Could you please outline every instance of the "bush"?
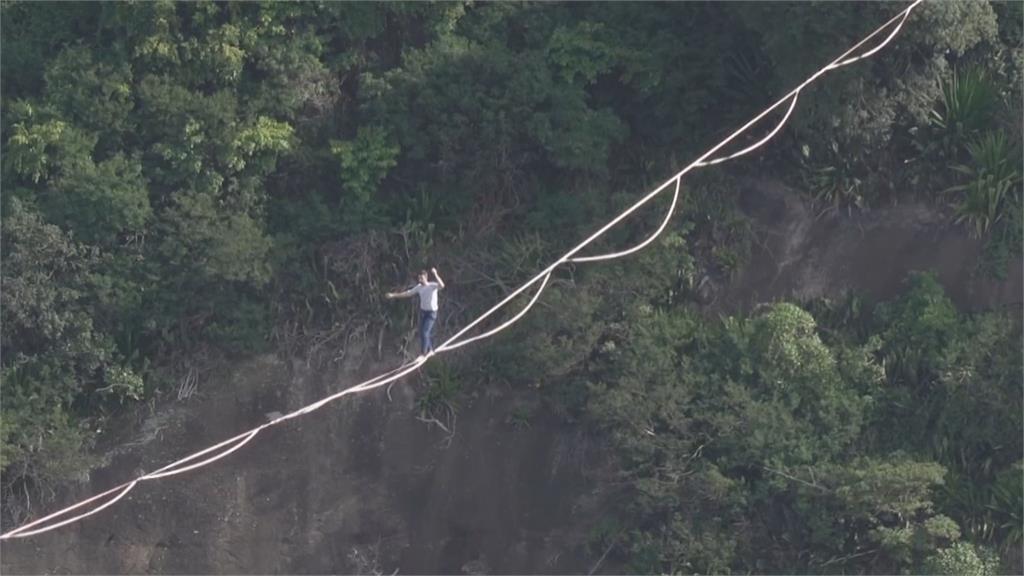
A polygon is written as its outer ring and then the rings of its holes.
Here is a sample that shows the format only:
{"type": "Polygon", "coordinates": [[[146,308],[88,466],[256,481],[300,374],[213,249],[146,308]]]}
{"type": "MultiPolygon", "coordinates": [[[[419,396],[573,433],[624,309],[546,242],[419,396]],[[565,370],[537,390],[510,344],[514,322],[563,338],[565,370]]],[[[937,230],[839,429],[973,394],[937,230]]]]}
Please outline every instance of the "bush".
{"type": "Polygon", "coordinates": [[[954,142],[963,141],[980,131],[988,128],[992,121],[998,105],[998,94],[995,87],[983,70],[979,68],[973,67],[963,71],[954,70],[950,77],[942,85],[940,106],[932,111],[933,123],[943,131],[946,138],[954,142]]]}
{"type": "Polygon", "coordinates": [[[966,542],[957,542],[951,546],[938,551],[926,562],[925,572],[929,574],[956,576],[995,576],[999,571],[999,562],[997,556],[986,548],[978,547],[966,542]]]}
{"type": "Polygon", "coordinates": [[[980,237],[1005,216],[1008,207],[1016,209],[1014,198],[1019,198],[1019,186],[1021,179],[1019,168],[1020,160],[1017,149],[1002,132],[988,132],[968,142],[967,149],[970,159],[970,163],[957,165],[952,168],[968,179],[966,183],[951,187],[948,191],[962,193],[956,206],[957,222],[966,222],[975,236],[980,237]]]}

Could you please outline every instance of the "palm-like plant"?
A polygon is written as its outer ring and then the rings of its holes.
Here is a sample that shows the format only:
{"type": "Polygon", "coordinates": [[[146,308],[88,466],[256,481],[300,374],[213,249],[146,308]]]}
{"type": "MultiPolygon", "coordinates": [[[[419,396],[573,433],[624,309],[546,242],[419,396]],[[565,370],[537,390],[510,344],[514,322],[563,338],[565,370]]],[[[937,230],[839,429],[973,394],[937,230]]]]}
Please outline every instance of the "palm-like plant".
{"type": "Polygon", "coordinates": [[[949,80],[943,84],[941,107],[931,111],[933,123],[953,137],[962,137],[986,128],[998,104],[998,94],[993,84],[981,69],[972,68],[962,73],[955,70],[949,80]]]}
{"type": "Polygon", "coordinates": [[[865,199],[861,191],[862,181],[843,168],[832,166],[812,168],[805,173],[805,181],[818,201],[835,210],[845,207],[849,213],[854,207],[860,209],[866,205],[865,199]]]}
{"type": "Polygon", "coordinates": [[[961,473],[951,472],[940,492],[941,509],[956,520],[964,532],[965,537],[973,541],[993,545],[1003,550],[1019,548],[1024,538],[1022,511],[1024,493],[1020,488],[1024,465],[1019,461],[998,474],[993,481],[983,481],[961,473]]]}
{"type": "Polygon", "coordinates": [[[1021,482],[1024,477],[1024,461],[1019,461],[1000,474],[992,488],[991,498],[987,507],[994,518],[995,530],[999,538],[1000,546],[1004,549],[1019,549],[1024,539],[1024,515],[1022,511],[1024,507],[1024,493],[1021,489],[1021,482]]]}
{"type": "Polygon", "coordinates": [[[973,233],[979,237],[989,230],[993,224],[1001,218],[1008,197],[1021,180],[1018,164],[1019,156],[1016,151],[1016,146],[1008,140],[1003,132],[989,132],[967,144],[967,149],[970,159],[969,163],[951,166],[953,170],[967,177],[966,183],[951,187],[947,191],[964,193],[956,207],[957,223],[966,222],[971,228],[973,233]]]}

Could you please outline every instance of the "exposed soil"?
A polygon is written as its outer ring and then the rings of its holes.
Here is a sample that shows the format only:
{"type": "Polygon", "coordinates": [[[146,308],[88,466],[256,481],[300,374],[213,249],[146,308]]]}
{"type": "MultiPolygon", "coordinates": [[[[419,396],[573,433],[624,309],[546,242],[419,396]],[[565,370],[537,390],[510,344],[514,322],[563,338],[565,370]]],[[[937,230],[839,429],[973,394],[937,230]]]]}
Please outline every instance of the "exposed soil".
{"type": "MultiPolygon", "coordinates": [[[[458,411],[454,436],[416,418],[417,381],[413,379],[385,391],[346,399],[303,418],[265,431],[248,447],[203,470],[140,485],[116,506],[75,525],[37,537],[3,543],[3,573],[334,573],[372,570],[407,573],[579,572],[586,560],[578,555],[578,527],[589,522],[575,505],[589,485],[588,472],[605,460],[592,439],[537,408],[526,423],[512,424],[511,409],[531,400],[509,390],[481,390],[458,411]]],[[[262,422],[268,412],[296,408],[356,379],[354,374],[336,371],[324,378],[300,365],[291,368],[267,356],[241,366],[212,395],[189,400],[186,418],[162,418],[162,429],[153,435],[152,419],[141,425],[137,436],[150,438],[115,450],[111,462],[66,497],[68,501],[115,485],[144,469],[149,470],[262,422]]]]}
{"type": "MultiPolygon", "coordinates": [[[[211,467],[160,481],[140,484],[125,500],[87,520],[38,537],[2,543],[2,573],[325,573],[378,571],[385,573],[586,573],[602,552],[586,549],[587,533],[600,520],[602,475],[609,458],[602,441],[546,412],[530,391],[488,388],[478,390],[459,408],[454,437],[417,419],[415,378],[391,388],[345,399],[298,420],[264,431],[253,443],[211,467]],[[528,422],[509,417],[517,406],[532,407],[528,422]]],[[[879,300],[897,294],[908,270],[933,270],[962,308],[978,309],[1022,303],[1021,262],[1014,262],[1006,281],[995,281],[977,272],[981,244],[932,208],[912,204],[853,216],[835,215],[819,218],[794,195],[779,186],[751,183],[743,195],[742,208],[753,220],[756,243],[751,263],[716,294],[712,307],[731,309],[790,297],[836,296],[851,290],[879,300]]],[[[70,503],[265,421],[269,412],[293,409],[359,379],[391,367],[354,351],[346,356],[362,363],[319,370],[266,357],[239,364],[229,373],[207,377],[192,400],[172,403],[107,438],[107,464],[94,472],[87,483],[69,488],[58,500],[70,503]]]]}
{"type": "Polygon", "coordinates": [[[750,261],[719,295],[716,304],[725,309],[743,307],[785,299],[806,300],[819,297],[836,298],[848,293],[858,294],[874,301],[892,298],[902,291],[909,271],[933,272],[959,309],[974,311],[1022,304],[1022,264],[1019,258],[1010,264],[1005,280],[998,280],[981,269],[982,241],[970,237],[965,228],[951,224],[951,217],[932,206],[913,203],[853,214],[835,213],[821,214],[801,200],[796,193],[777,184],[750,181],[744,187],[739,206],[751,220],[755,237],[750,261]]]}

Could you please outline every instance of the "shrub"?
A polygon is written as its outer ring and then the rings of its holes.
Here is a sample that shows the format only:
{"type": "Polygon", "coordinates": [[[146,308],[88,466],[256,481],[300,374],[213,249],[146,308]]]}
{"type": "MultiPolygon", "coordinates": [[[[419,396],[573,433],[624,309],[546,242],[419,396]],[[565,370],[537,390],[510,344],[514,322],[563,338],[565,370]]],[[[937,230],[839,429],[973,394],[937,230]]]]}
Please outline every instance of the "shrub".
{"type": "Polygon", "coordinates": [[[966,222],[970,227],[973,234],[979,237],[989,230],[993,225],[1003,217],[1005,208],[1009,205],[1009,197],[1021,179],[1019,169],[1019,156],[1015,147],[1002,132],[989,132],[968,142],[967,149],[970,159],[968,164],[954,165],[953,169],[968,179],[966,183],[948,188],[949,192],[963,192],[956,207],[957,223],[966,222]]]}
{"type": "Polygon", "coordinates": [[[995,554],[984,548],[975,546],[966,542],[957,542],[951,546],[937,551],[926,563],[925,572],[931,574],[957,576],[993,576],[998,573],[999,563],[995,554]]]}
{"type": "Polygon", "coordinates": [[[954,71],[950,77],[942,86],[940,106],[932,111],[932,122],[950,137],[960,139],[987,127],[995,112],[998,102],[998,96],[994,86],[982,69],[970,68],[965,71],[954,71]]]}

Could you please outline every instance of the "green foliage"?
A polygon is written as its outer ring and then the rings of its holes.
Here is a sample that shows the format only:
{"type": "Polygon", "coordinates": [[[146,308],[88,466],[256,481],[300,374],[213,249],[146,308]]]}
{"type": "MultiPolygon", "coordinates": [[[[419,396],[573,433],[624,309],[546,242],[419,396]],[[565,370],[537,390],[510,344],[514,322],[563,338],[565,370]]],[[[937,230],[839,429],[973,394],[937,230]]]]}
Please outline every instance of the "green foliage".
{"type": "Polygon", "coordinates": [[[1007,200],[1005,212],[983,247],[981,268],[997,279],[1005,279],[1009,268],[1015,258],[1019,260],[1024,242],[1024,194],[1014,194],[1007,200]]]}
{"type": "MultiPolygon", "coordinates": [[[[45,224],[36,212],[16,199],[10,199],[4,212],[3,274],[0,301],[4,314],[1,333],[4,353],[1,378],[4,397],[0,451],[5,477],[4,489],[49,490],[58,483],[81,473],[92,462],[84,451],[90,436],[70,411],[73,404],[88,400],[93,392],[104,385],[113,386],[137,378],[128,370],[112,374],[105,369],[118,361],[110,338],[97,330],[89,313],[89,277],[98,262],[92,251],[74,242],[56,226],[45,224]]],[[[19,513],[19,498],[5,498],[8,513],[19,513]]],[[[121,397],[126,393],[122,390],[114,395],[121,397]]]]}
{"type": "Polygon", "coordinates": [[[132,85],[133,78],[128,63],[121,61],[113,63],[97,62],[90,49],[80,46],[64,49],[46,69],[45,76],[47,101],[52,108],[61,111],[70,122],[87,130],[99,133],[113,141],[131,127],[130,118],[134,103],[132,85]]]}
{"type": "MultiPolygon", "coordinates": [[[[493,43],[484,44],[451,35],[426,48],[406,52],[402,67],[382,75],[367,75],[362,82],[361,95],[370,123],[384,127],[393,135],[401,151],[395,173],[394,182],[421,182],[426,174],[445,192],[446,202],[456,208],[470,206],[473,201],[490,208],[536,189],[531,174],[553,168],[599,174],[603,172],[612,145],[624,135],[621,123],[610,111],[590,106],[582,84],[588,73],[565,72],[572,82],[561,76],[569,65],[565,33],[560,36],[564,42],[550,55],[545,46],[530,44],[520,49],[493,43]]],[[[495,12],[497,8],[481,7],[482,11],[495,12]]]]}
{"type": "Polygon", "coordinates": [[[1019,199],[1021,178],[1019,167],[1020,153],[1002,132],[989,132],[966,144],[971,163],[952,167],[968,179],[967,183],[951,187],[948,191],[963,193],[957,205],[957,222],[967,222],[974,235],[980,237],[1008,213],[1007,206],[1013,206],[1013,196],[1019,199]]]}
{"type": "Polygon", "coordinates": [[[814,483],[794,483],[793,488],[798,494],[795,505],[805,526],[794,526],[809,545],[813,563],[823,567],[842,562],[870,549],[876,551],[875,569],[889,572],[915,565],[922,556],[936,547],[959,538],[959,530],[955,522],[935,512],[932,500],[932,489],[943,484],[944,468],[934,463],[916,461],[897,454],[883,459],[861,458],[849,463],[824,465],[806,476],[816,479],[814,483]]]}
{"type": "MultiPolygon", "coordinates": [[[[39,212],[29,221],[5,198],[5,252],[26,265],[5,267],[4,368],[17,369],[31,390],[25,397],[54,398],[69,420],[70,429],[109,407],[153,393],[144,377],[158,352],[214,343],[226,351],[256,351],[263,347],[271,323],[264,304],[252,304],[270,278],[270,241],[264,229],[265,178],[277,169],[277,160],[298,146],[294,128],[283,120],[294,110],[259,108],[242,87],[256,78],[246,63],[265,54],[254,46],[260,39],[241,13],[219,22],[214,4],[181,6],[166,2],[99,6],[81,21],[91,28],[55,46],[41,36],[25,36],[24,52],[48,55],[35,74],[40,78],[32,92],[19,91],[30,82],[6,83],[9,36],[5,33],[4,185],[21,184],[17,195],[39,212]]],[[[64,22],[58,12],[4,7],[5,17],[13,13],[37,28],[40,14],[64,22]]],[[[34,404],[4,404],[33,420],[34,404]]],[[[45,458],[42,452],[29,450],[25,458],[45,458]]],[[[5,398],[17,396],[5,381],[5,398]]],[[[77,8],[63,9],[74,22],[77,8]]]]}
{"type": "Polygon", "coordinates": [[[220,345],[228,352],[240,357],[252,356],[268,349],[268,337],[271,327],[271,316],[266,304],[251,298],[243,298],[232,306],[221,307],[215,314],[205,332],[212,341],[220,345]]]}
{"type": "Polygon", "coordinates": [[[934,277],[926,274],[915,274],[910,276],[910,286],[905,296],[896,302],[879,308],[877,313],[879,322],[885,327],[881,333],[881,339],[885,343],[881,351],[885,359],[886,370],[891,379],[900,380],[907,384],[926,383],[944,363],[948,346],[952,342],[959,318],[952,303],[934,277]]]}
{"type": "Polygon", "coordinates": [[[590,390],[589,414],[608,429],[623,453],[623,462],[636,492],[628,512],[644,528],[629,538],[636,570],[730,571],[744,551],[741,541],[725,546],[729,525],[743,515],[749,498],[772,486],[784,488],[786,483],[769,483],[750,494],[741,485],[761,481],[761,469],[815,464],[845,450],[857,436],[864,402],[839,373],[833,353],[818,338],[813,318],[795,306],[782,303],[750,321],[727,321],[717,329],[696,316],[682,312],[637,312],[620,331],[621,336],[602,346],[605,369],[590,390]],[[717,517],[712,525],[694,522],[689,516],[670,513],[684,502],[717,517]]]}
{"type": "Polygon", "coordinates": [[[55,185],[55,191],[42,195],[41,203],[50,221],[61,223],[66,228],[74,231],[77,237],[88,243],[107,246],[126,236],[143,232],[153,213],[149,202],[148,183],[142,172],[142,164],[138,158],[126,158],[119,154],[97,164],[87,161],[62,175],[55,185]]]}
{"type": "Polygon", "coordinates": [[[366,210],[374,196],[381,181],[386,177],[389,170],[395,166],[399,150],[397,146],[390,144],[388,136],[384,129],[377,127],[360,127],[353,141],[331,141],[331,153],[339,160],[342,185],[346,193],[346,204],[355,210],[366,210]]]}
{"type": "MultiPolygon", "coordinates": [[[[3,339],[6,366],[37,358],[39,362],[58,365],[67,370],[80,370],[82,376],[92,373],[106,361],[110,353],[109,344],[103,335],[95,332],[87,306],[90,273],[96,265],[95,253],[73,241],[57,227],[43,223],[36,211],[12,198],[4,215],[4,266],[2,298],[4,314],[3,339]]],[[[54,386],[51,391],[56,397],[70,400],[73,389],[67,390],[54,386]]]]}
{"type": "Polygon", "coordinates": [[[5,124],[9,123],[11,134],[6,143],[5,170],[34,184],[44,181],[62,171],[66,173],[89,161],[96,142],[96,137],[80,131],[59,118],[50,109],[37,107],[28,102],[21,101],[14,104],[8,114],[5,124]]]}
{"type": "Polygon", "coordinates": [[[1022,478],[1020,462],[1000,472],[994,481],[970,477],[965,474],[954,475],[942,493],[941,506],[963,527],[964,535],[972,541],[996,546],[1003,551],[1018,549],[1021,543],[1022,507],[1024,500],[1020,488],[1022,478]]]}
{"type": "Polygon", "coordinates": [[[256,35],[250,31],[244,31],[234,24],[228,23],[216,28],[210,27],[203,38],[193,37],[182,43],[182,51],[189,62],[188,69],[194,73],[194,81],[201,81],[207,85],[220,86],[229,86],[238,82],[241,78],[247,54],[245,45],[253,41],[250,37],[256,35]]]}
{"type": "MultiPolygon", "coordinates": [[[[4,496],[4,512],[14,518],[24,518],[30,511],[23,505],[17,492],[31,490],[37,493],[49,493],[70,478],[79,477],[96,463],[96,458],[90,455],[91,435],[77,419],[72,417],[60,406],[43,406],[35,402],[30,407],[23,403],[6,400],[0,419],[0,451],[3,455],[0,463],[5,471],[4,496]]],[[[3,375],[5,380],[11,375],[6,369],[3,375]]],[[[46,386],[41,382],[36,382],[35,386],[46,386]]]]}
{"type": "Polygon", "coordinates": [[[522,405],[518,405],[512,409],[505,421],[516,429],[522,430],[530,428],[531,424],[532,411],[529,407],[522,405]]]}
{"type": "Polygon", "coordinates": [[[987,128],[990,124],[998,102],[996,90],[982,68],[970,68],[965,71],[954,70],[949,79],[942,84],[941,107],[931,111],[934,124],[953,138],[961,141],[970,136],[987,128]]]}
{"type": "Polygon", "coordinates": [[[144,390],[144,382],[142,377],[130,369],[124,366],[109,366],[104,368],[104,381],[107,385],[97,389],[96,392],[114,396],[122,400],[126,398],[134,400],[141,400],[144,390]]]}
{"type": "Polygon", "coordinates": [[[601,338],[584,373],[589,381],[587,415],[610,434],[620,451],[621,472],[629,491],[616,516],[624,523],[623,561],[635,571],[724,571],[899,572],[917,568],[937,549],[947,548],[963,536],[995,546],[1019,541],[1020,470],[1014,467],[1022,448],[1016,432],[1023,424],[1018,402],[1020,373],[1019,324],[1002,315],[961,318],[932,276],[917,275],[904,296],[878,307],[871,325],[870,311],[821,313],[830,337],[822,340],[815,318],[792,304],[776,304],[749,318],[729,318],[717,325],[681,309],[640,307],[601,338]]]}
{"type": "Polygon", "coordinates": [[[424,415],[435,416],[446,410],[453,414],[457,410],[458,402],[458,397],[462,390],[462,378],[448,363],[439,363],[431,365],[425,377],[427,384],[426,391],[417,398],[417,406],[424,415]]]}
{"type": "Polygon", "coordinates": [[[261,115],[257,117],[253,124],[239,131],[234,142],[235,153],[228,162],[228,166],[233,170],[240,171],[246,167],[248,163],[255,163],[260,173],[268,173],[273,171],[277,154],[291,149],[294,131],[290,125],[261,115]]]}
{"type": "Polygon", "coordinates": [[[534,337],[508,339],[507,343],[489,350],[487,355],[499,370],[497,377],[513,384],[540,387],[550,384],[560,386],[564,383],[563,378],[584,359],[593,346],[600,333],[600,325],[594,322],[600,312],[597,301],[593,298],[571,293],[556,286],[548,286],[540,306],[541,314],[531,314],[516,325],[515,332],[532,333],[534,337]]]}
{"type": "Polygon", "coordinates": [[[792,304],[778,304],[755,320],[751,336],[751,352],[759,382],[775,401],[781,401],[795,412],[805,414],[821,434],[824,444],[836,453],[850,444],[858,435],[864,402],[848,389],[848,384],[839,373],[834,354],[818,337],[814,317],[792,304]]]}
{"type": "Polygon", "coordinates": [[[937,551],[927,562],[925,569],[928,574],[956,576],[994,576],[999,573],[999,561],[995,554],[982,547],[978,547],[966,542],[957,542],[951,546],[937,551]]]}
{"type": "MultiPolygon", "coordinates": [[[[904,131],[927,125],[934,102],[940,97],[940,81],[947,76],[951,63],[997,40],[996,16],[988,2],[945,2],[940,5],[922,5],[915,10],[900,36],[887,46],[885,58],[854,65],[832,74],[812,92],[802,94],[799,111],[791,121],[790,130],[805,152],[800,177],[818,197],[840,207],[873,205],[909,187],[898,180],[907,173],[901,139],[904,131]]],[[[781,9],[760,5],[738,9],[738,16],[752,30],[762,34],[761,48],[776,70],[772,83],[776,93],[788,91],[821,63],[833,59],[842,46],[847,46],[896,12],[892,6],[851,4],[840,9],[789,6],[781,9]]]]}
{"type": "Polygon", "coordinates": [[[864,194],[863,186],[864,182],[847,163],[837,159],[833,165],[816,166],[808,163],[803,173],[803,181],[816,200],[835,210],[856,208],[861,209],[867,207],[869,203],[864,194]]]}
{"type": "Polygon", "coordinates": [[[570,84],[590,85],[596,81],[599,75],[606,73],[612,68],[617,56],[615,47],[603,40],[604,27],[602,23],[583,21],[572,27],[558,26],[551,35],[547,47],[547,58],[554,68],[558,70],[563,79],[570,84]]]}
{"type": "Polygon", "coordinates": [[[884,515],[892,515],[899,519],[913,518],[920,511],[932,508],[930,488],[942,484],[945,471],[940,465],[932,463],[869,461],[853,462],[849,467],[838,468],[825,474],[825,482],[833,485],[834,498],[850,517],[875,520],[884,515]]]}
{"type": "Polygon", "coordinates": [[[245,213],[223,214],[218,209],[216,199],[210,194],[195,193],[175,195],[173,204],[163,217],[170,230],[161,247],[162,256],[173,264],[199,273],[201,278],[245,282],[259,287],[268,281],[270,272],[267,260],[271,242],[264,234],[258,222],[245,213]]]}
{"type": "Polygon", "coordinates": [[[100,11],[86,3],[79,3],[63,5],[39,5],[29,2],[10,1],[0,4],[0,14],[5,32],[0,38],[0,50],[4,55],[4,65],[0,71],[5,92],[23,97],[36,95],[44,86],[44,73],[49,63],[66,47],[95,32],[100,11]]]}
{"type": "Polygon", "coordinates": [[[940,384],[945,388],[948,399],[937,425],[942,427],[943,436],[955,441],[950,443],[971,451],[985,445],[1003,448],[995,453],[989,452],[989,457],[996,458],[995,462],[974,461],[965,455],[948,454],[949,460],[956,459],[968,469],[976,468],[990,472],[994,464],[998,467],[1012,463],[1018,449],[1024,448],[1019,438],[1015,438],[1012,432],[1022,424],[1020,415],[1012,406],[1018,387],[1017,377],[1023,357],[1020,347],[1016,346],[1021,337],[1020,327],[1008,317],[996,314],[984,314],[968,320],[961,319],[958,338],[946,349],[938,378],[940,384]]]}

